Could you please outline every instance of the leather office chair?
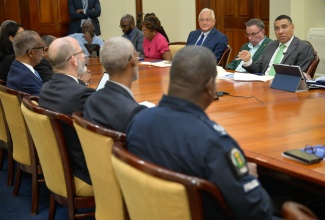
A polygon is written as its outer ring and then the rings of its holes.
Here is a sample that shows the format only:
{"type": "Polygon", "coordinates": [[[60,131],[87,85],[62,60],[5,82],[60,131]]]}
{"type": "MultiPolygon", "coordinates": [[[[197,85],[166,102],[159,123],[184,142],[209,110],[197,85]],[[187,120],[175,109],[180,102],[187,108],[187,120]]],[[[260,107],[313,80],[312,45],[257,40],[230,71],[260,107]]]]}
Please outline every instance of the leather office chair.
{"type": "Polygon", "coordinates": [[[217,65],[220,66],[222,66],[224,69],[228,63],[232,49],[231,48],[228,44],[227,46],[227,49],[223,52],[222,56],[219,61],[217,65]]]}
{"type": "Polygon", "coordinates": [[[219,205],[220,210],[222,210],[229,219],[233,218],[224,198],[218,188],[211,183],[205,180],[175,172],[161,167],[145,161],[127,151],[124,147],[124,144],[120,142],[115,142],[113,147],[112,164],[121,187],[129,214],[132,220],[157,220],[174,219],[183,220],[187,219],[196,220],[203,220],[203,212],[200,192],[203,191],[207,192],[215,198],[219,205]]]}
{"type": "Polygon", "coordinates": [[[77,213],[76,210],[82,208],[90,208],[95,207],[94,197],[88,195],[93,193],[92,187],[78,178],[73,176],[68,153],[63,134],[61,124],[63,122],[72,126],[72,119],[68,116],[42,108],[37,106],[38,97],[28,96],[24,96],[21,106],[21,109],[35,144],[36,149],[39,156],[39,160],[43,165],[42,167],[45,179],[46,185],[51,192],[50,201],[49,219],[55,219],[56,203],[57,202],[68,207],[69,220],[85,217],[94,216],[94,212],[92,210],[87,213],[77,213]]]}
{"type": "Polygon", "coordinates": [[[303,205],[295,202],[289,201],[287,201],[283,204],[282,209],[282,214],[284,219],[287,220],[317,220],[318,218],[316,216],[310,209],[303,205]]]}
{"type": "Polygon", "coordinates": [[[314,49],[311,43],[310,42],[305,40],[305,42],[309,43],[312,46],[313,50],[314,58],[311,62],[306,72],[307,74],[308,75],[309,75],[312,80],[313,76],[314,78],[315,72],[320,61],[319,57],[318,57],[317,53],[314,49]]]}
{"type": "Polygon", "coordinates": [[[13,160],[13,154],[12,141],[9,129],[7,123],[1,101],[0,99],[0,169],[4,168],[3,167],[4,161],[4,153],[6,150],[8,157],[8,169],[7,186],[11,186],[13,182],[14,169],[13,168],[14,161],[13,160]]]}
{"type": "Polygon", "coordinates": [[[96,205],[96,210],[95,215],[96,219],[102,219],[123,220],[126,213],[124,215],[123,197],[111,163],[111,154],[114,141],[126,141],[126,136],[125,134],[107,129],[94,124],[84,119],[80,111],[72,114],[73,123],[79,138],[83,150],[93,186],[96,205]]]}
{"type": "Polygon", "coordinates": [[[176,52],[186,46],[186,42],[173,42],[169,43],[169,45],[170,51],[172,55],[173,58],[175,56],[176,52]]]}
{"type": "Polygon", "coordinates": [[[39,198],[39,187],[38,183],[45,180],[39,177],[42,172],[41,166],[38,161],[38,157],[33,143],[21,112],[20,106],[23,96],[27,95],[29,94],[24,93],[8,88],[4,86],[0,85],[0,97],[3,108],[12,140],[13,146],[13,159],[16,161],[17,165],[16,177],[14,186],[13,195],[15,196],[18,194],[21,182],[21,171],[23,171],[32,174],[32,205],[31,210],[32,214],[37,214],[38,210],[39,198]]]}

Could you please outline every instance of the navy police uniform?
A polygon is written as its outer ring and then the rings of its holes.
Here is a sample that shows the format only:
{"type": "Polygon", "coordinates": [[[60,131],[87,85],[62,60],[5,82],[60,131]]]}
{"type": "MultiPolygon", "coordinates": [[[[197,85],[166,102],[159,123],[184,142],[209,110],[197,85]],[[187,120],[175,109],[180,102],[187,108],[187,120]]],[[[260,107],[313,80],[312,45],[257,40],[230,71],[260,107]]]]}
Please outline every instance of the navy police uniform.
{"type": "MultiPolygon", "coordinates": [[[[208,180],[219,187],[225,198],[236,219],[271,219],[273,210],[271,200],[266,192],[255,177],[249,174],[244,154],[235,140],[229,136],[223,127],[210,120],[203,110],[192,103],[176,97],[168,96],[164,95],[158,107],[143,110],[132,120],[127,130],[127,138],[129,151],[148,161],[178,172],[208,180]]],[[[203,194],[204,219],[226,219],[218,208],[216,204],[210,196],[203,194]]]]}

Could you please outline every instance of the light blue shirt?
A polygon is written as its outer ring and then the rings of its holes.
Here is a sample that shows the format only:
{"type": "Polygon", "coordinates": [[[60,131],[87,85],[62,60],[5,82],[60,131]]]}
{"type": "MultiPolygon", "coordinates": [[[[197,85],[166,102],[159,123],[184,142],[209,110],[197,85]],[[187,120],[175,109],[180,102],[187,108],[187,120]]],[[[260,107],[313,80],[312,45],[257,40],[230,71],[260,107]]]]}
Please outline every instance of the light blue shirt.
{"type": "MultiPolygon", "coordinates": [[[[88,51],[84,45],[84,44],[88,44],[87,40],[84,38],[84,34],[82,33],[77,33],[69,35],[71,37],[76,39],[81,47],[81,48],[85,50],[85,55],[90,55],[88,51]]],[[[99,37],[95,35],[94,36],[92,39],[92,44],[96,44],[100,45],[100,48],[104,43],[104,41],[99,37]]]]}

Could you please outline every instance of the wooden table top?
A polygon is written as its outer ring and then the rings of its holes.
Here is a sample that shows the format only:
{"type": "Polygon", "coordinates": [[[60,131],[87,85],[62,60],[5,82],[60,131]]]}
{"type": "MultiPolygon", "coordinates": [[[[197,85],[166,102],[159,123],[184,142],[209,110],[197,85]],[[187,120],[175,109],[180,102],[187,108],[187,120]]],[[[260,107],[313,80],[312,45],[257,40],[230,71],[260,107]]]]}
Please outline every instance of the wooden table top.
{"type": "MultiPolygon", "coordinates": [[[[231,79],[216,79],[217,90],[229,92],[232,96],[226,95],[213,102],[206,111],[210,118],[226,128],[228,132],[239,144],[245,152],[248,159],[257,163],[258,165],[306,182],[311,183],[321,187],[325,187],[325,161],[312,165],[306,165],[281,156],[283,151],[295,148],[303,148],[307,144],[313,145],[320,144],[325,144],[325,116],[324,112],[325,108],[325,90],[320,89],[294,93],[272,89],[270,87],[271,82],[246,82],[234,81],[231,79]],[[243,97],[232,97],[234,96],[245,96],[243,97]]],[[[138,102],[147,101],[157,104],[163,94],[167,92],[169,80],[169,68],[163,68],[139,64],[139,79],[132,84],[132,89],[135,98],[138,102]]],[[[90,85],[95,88],[99,81],[103,71],[98,58],[91,58],[88,68],[93,72],[92,80],[90,85]]]]}

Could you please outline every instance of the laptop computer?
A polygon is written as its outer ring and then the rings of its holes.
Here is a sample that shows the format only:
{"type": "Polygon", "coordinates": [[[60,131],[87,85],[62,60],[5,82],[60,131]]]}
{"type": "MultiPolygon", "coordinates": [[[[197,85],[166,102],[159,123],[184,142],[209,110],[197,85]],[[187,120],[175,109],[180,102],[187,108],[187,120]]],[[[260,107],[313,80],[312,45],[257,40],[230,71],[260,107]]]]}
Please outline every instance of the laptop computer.
{"type": "Polygon", "coordinates": [[[105,86],[105,84],[109,79],[109,74],[106,72],[105,71],[101,78],[97,87],[96,90],[97,91],[101,89],[105,86]]]}
{"type": "Polygon", "coordinates": [[[270,87],[276,89],[293,92],[309,91],[309,88],[306,81],[307,80],[301,70],[300,66],[293,65],[279,64],[273,64],[276,73],[274,78],[270,87]]]}

